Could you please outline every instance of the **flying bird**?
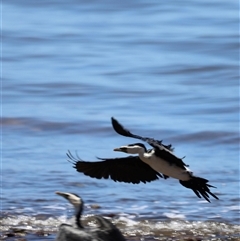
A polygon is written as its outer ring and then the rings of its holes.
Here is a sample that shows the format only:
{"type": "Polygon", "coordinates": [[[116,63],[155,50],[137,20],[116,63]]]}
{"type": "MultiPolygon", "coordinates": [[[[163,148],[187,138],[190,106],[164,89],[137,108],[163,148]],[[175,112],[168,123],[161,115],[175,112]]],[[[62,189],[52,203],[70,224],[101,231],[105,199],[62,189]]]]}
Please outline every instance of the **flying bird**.
{"type": "Polygon", "coordinates": [[[116,151],[132,154],[139,154],[136,156],[130,155],[130,156],[118,158],[98,158],[100,161],[91,162],[85,161],[78,157],[74,157],[69,151],[67,154],[69,160],[77,171],[83,173],[88,176],[99,179],[103,178],[107,179],[109,178],[115,181],[138,184],[138,183],[143,182],[144,183],[154,181],[160,178],[166,179],[170,177],[177,179],[181,185],[192,190],[199,198],[203,198],[210,203],[210,196],[219,199],[216,195],[211,192],[210,188],[216,188],[209,184],[207,179],[195,176],[182,159],[174,155],[172,146],[163,144],[162,141],[156,140],[152,138],[144,137],[133,134],[122,126],[117,120],[112,117],[112,125],[114,130],[119,134],[127,137],[131,137],[148,143],[153,148],[148,150],[143,143],[136,143],[123,146],[113,149],[116,151]]]}
{"type": "Polygon", "coordinates": [[[103,217],[98,215],[94,216],[98,224],[98,227],[87,229],[82,225],[81,221],[81,217],[83,210],[83,206],[84,204],[82,198],[76,194],[72,193],[65,192],[61,192],[57,191],[56,194],[61,196],[68,200],[75,208],[75,224],[73,225],[65,224],[61,224],[55,241],[80,241],[78,240],[85,241],[125,241],[125,239],[121,233],[110,221],[103,217]]]}
{"type": "Polygon", "coordinates": [[[192,189],[199,198],[203,197],[210,203],[209,196],[210,195],[216,199],[219,198],[210,191],[209,187],[216,188],[208,183],[208,180],[200,177],[194,176],[193,173],[183,161],[182,159],[175,156],[171,145],[165,146],[167,145],[162,144],[162,141],[159,141],[152,138],[139,136],[132,133],[121,125],[116,119],[112,117],[111,120],[113,128],[116,132],[120,135],[137,139],[147,142],[147,143],[154,148],[148,151],[143,144],[140,145],[132,144],[118,148],[115,148],[114,151],[119,151],[134,154],[138,154],[141,160],[146,163],[154,170],[161,173],[166,177],[170,177],[178,179],[181,185],[185,186],[184,187],[192,189]]]}

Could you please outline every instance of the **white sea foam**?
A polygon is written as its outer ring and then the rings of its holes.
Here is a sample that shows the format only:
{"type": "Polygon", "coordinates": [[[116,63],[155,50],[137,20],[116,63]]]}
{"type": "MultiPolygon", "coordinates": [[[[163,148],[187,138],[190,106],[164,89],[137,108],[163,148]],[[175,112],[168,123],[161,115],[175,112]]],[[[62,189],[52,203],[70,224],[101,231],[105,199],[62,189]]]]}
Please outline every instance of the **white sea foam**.
{"type": "Polygon", "coordinates": [[[162,214],[169,218],[174,219],[185,219],[186,218],[184,214],[177,213],[173,212],[169,213],[171,212],[168,213],[166,212],[162,214]]]}
{"type": "MultiPolygon", "coordinates": [[[[125,235],[141,235],[143,236],[148,235],[152,235],[154,232],[158,235],[164,235],[164,232],[168,232],[172,233],[181,232],[183,234],[187,232],[194,235],[207,235],[212,237],[217,234],[221,233],[221,235],[235,235],[235,237],[240,230],[240,225],[231,225],[226,223],[212,222],[204,222],[196,221],[192,222],[188,221],[180,220],[183,216],[181,213],[175,212],[167,213],[165,215],[170,217],[173,220],[165,221],[156,221],[144,219],[145,220],[136,220],[136,217],[133,219],[129,216],[123,214],[118,218],[111,219],[115,225],[119,226],[125,235]]],[[[74,222],[74,217],[67,219],[66,216],[50,217],[45,219],[24,215],[20,215],[18,216],[12,216],[6,217],[1,220],[2,231],[6,232],[10,230],[24,230],[30,232],[42,230],[45,232],[57,232],[58,228],[61,223],[68,223],[70,224],[74,222]]],[[[83,217],[83,224],[86,226],[95,226],[97,225],[94,218],[94,215],[87,215],[83,217]]]]}

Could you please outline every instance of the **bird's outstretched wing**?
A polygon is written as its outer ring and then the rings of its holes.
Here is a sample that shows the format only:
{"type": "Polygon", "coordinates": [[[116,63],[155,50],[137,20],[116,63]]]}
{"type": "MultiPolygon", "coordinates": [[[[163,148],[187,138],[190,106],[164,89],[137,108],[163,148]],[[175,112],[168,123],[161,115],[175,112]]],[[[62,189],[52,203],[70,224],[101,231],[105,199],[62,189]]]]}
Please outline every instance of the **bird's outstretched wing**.
{"type": "Polygon", "coordinates": [[[159,179],[159,177],[163,177],[162,175],[154,170],[148,165],[140,160],[138,156],[130,156],[122,158],[97,158],[102,161],[90,162],[81,160],[78,156],[74,157],[69,150],[67,155],[74,168],[79,172],[84,173],[84,174],[93,178],[101,179],[102,178],[107,179],[109,178],[115,181],[122,182],[138,184],[138,183],[142,182],[144,183],[153,181],[159,179]]]}
{"type": "Polygon", "coordinates": [[[113,129],[119,134],[128,137],[139,139],[146,142],[153,147],[154,147],[156,155],[161,158],[168,162],[169,162],[170,165],[173,164],[185,170],[188,165],[187,165],[183,162],[181,158],[176,157],[173,153],[173,149],[171,145],[166,145],[162,144],[162,141],[154,140],[156,139],[146,137],[142,137],[138,135],[133,134],[128,130],[123,127],[116,119],[112,117],[112,119],[111,117],[113,129]]]}
{"type": "Polygon", "coordinates": [[[195,194],[200,198],[202,197],[209,202],[210,202],[209,198],[209,194],[210,195],[216,199],[218,199],[218,197],[210,191],[209,187],[215,188],[214,186],[207,184],[208,182],[208,180],[200,177],[192,176],[192,177],[190,180],[186,181],[179,181],[181,185],[185,186],[184,187],[192,189],[195,194]]]}
{"type": "Polygon", "coordinates": [[[162,139],[161,141],[153,139],[153,138],[144,137],[137,135],[136,135],[132,133],[124,127],[113,117],[112,116],[111,120],[113,128],[118,134],[123,136],[130,137],[141,140],[146,142],[153,147],[155,147],[157,145],[162,146],[168,150],[171,151],[173,151],[172,145],[166,145],[162,144],[162,139]]]}

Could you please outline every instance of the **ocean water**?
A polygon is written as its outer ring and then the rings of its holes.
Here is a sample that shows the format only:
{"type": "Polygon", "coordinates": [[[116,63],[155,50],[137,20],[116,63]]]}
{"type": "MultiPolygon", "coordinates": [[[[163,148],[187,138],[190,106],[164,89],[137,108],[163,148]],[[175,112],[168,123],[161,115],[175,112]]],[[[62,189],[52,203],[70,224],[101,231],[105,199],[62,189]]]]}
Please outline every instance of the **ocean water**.
{"type": "Polygon", "coordinates": [[[240,240],[239,145],[239,35],[238,3],[234,1],[152,1],[55,1],[8,0],[1,3],[1,117],[1,239],[14,240],[54,240],[59,225],[64,222],[71,222],[73,213],[70,204],[53,193],[58,190],[77,193],[85,200],[85,208],[83,219],[86,225],[94,225],[93,215],[100,214],[111,218],[128,240],[240,240]],[[77,172],[67,160],[66,151],[76,153],[85,161],[97,161],[96,157],[117,157],[126,155],[112,151],[116,147],[138,141],[120,136],[113,131],[110,120],[113,116],[134,133],[158,139],[174,146],[176,155],[182,157],[196,175],[209,179],[210,184],[217,187],[212,190],[220,200],[211,199],[211,204],[196,197],[192,191],[183,187],[174,179],[160,180],[145,184],[129,184],[93,179],[77,172]]]}

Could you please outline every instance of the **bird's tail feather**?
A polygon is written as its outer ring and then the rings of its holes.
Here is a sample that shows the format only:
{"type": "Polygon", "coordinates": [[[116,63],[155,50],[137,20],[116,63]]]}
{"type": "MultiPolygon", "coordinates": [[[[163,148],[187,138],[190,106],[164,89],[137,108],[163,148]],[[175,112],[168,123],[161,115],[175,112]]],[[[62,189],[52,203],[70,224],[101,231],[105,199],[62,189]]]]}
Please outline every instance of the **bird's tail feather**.
{"type": "Polygon", "coordinates": [[[192,178],[190,180],[186,181],[179,181],[181,185],[185,186],[184,187],[192,189],[195,194],[200,198],[202,198],[202,197],[209,202],[210,202],[209,198],[209,194],[210,195],[216,199],[218,199],[218,197],[210,191],[210,188],[215,188],[215,187],[209,184],[208,185],[208,180],[200,177],[192,176],[192,178]]]}

